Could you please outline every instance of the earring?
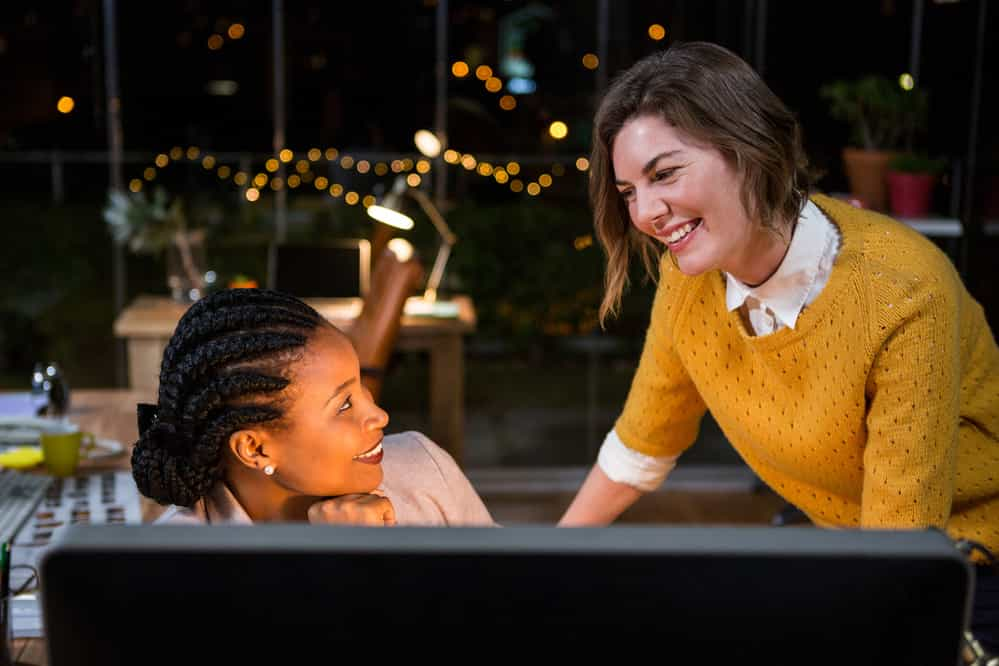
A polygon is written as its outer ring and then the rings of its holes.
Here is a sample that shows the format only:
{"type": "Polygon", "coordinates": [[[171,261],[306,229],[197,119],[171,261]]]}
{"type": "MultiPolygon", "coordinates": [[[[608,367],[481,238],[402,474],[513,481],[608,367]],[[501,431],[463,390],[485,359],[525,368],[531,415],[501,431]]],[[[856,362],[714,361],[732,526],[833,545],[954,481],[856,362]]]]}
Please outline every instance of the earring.
{"type": "Polygon", "coordinates": [[[275,471],[275,467],[273,465],[269,464],[263,468],[263,470],[264,474],[269,476],[273,475],[275,471]]]}

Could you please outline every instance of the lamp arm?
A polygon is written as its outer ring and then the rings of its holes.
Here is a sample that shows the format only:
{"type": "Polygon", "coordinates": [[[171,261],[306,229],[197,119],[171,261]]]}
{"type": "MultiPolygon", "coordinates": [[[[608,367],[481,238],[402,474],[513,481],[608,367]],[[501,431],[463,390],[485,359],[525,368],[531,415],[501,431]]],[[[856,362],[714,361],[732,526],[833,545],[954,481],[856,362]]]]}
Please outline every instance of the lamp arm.
{"type": "Polygon", "coordinates": [[[434,225],[439,234],[443,239],[445,244],[449,246],[453,245],[457,242],[457,238],[448,226],[439,211],[429,198],[421,191],[412,187],[408,192],[418,202],[425,213],[434,225]]]}
{"type": "Polygon", "coordinates": [[[438,250],[424,294],[424,300],[431,302],[436,301],[437,293],[444,271],[444,269],[449,257],[452,245],[446,242],[442,242],[438,250]]]}

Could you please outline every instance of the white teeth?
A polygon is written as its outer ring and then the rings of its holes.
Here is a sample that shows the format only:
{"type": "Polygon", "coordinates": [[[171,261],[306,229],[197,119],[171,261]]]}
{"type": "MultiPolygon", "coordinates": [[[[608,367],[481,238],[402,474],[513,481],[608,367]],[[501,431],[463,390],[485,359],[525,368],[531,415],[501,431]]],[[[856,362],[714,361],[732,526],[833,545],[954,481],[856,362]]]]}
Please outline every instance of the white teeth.
{"type": "Polygon", "coordinates": [[[677,242],[683,238],[692,230],[693,226],[689,223],[688,223],[676,230],[671,234],[667,237],[667,241],[671,243],[677,242]]]}
{"type": "Polygon", "coordinates": [[[383,449],[381,441],[374,448],[367,452],[353,457],[356,460],[360,460],[372,458],[383,452],[382,451],[383,449]]]}
{"type": "Polygon", "coordinates": [[[665,240],[669,243],[674,243],[686,237],[697,225],[693,222],[688,222],[681,227],[673,231],[665,240]]]}

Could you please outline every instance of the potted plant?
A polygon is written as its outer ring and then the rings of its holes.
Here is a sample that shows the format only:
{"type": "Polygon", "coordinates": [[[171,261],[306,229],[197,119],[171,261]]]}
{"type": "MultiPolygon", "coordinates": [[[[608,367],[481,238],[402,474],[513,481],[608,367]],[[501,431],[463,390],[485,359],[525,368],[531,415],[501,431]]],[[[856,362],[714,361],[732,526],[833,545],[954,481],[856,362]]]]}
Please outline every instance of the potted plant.
{"type": "Polygon", "coordinates": [[[867,76],[859,79],[835,81],[820,88],[820,95],[829,102],[831,115],[850,124],[850,145],[843,149],[844,166],[852,194],[874,210],[885,210],[887,202],[887,177],[888,163],[898,150],[911,150],[915,135],[925,129],[927,114],[927,95],[925,90],[907,86],[886,77],[867,76]]]}
{"type": "Polygon", "coordinates": [[[946,160],[915,153],[902,153],[895,156],[889,163],[888,177],[891,211],[895,215],[903,217],[923,217],[929,212],[934,186],[946,167],[946,160]]]}
{"type": "Polygon", "coordinates": [[[174,299],[183,302],[191,302],[203,296],[208,282],[206,278],[204,247],[205,229],[190,229],[182,201],[178,196],[171,201],[165,189],[157,187],[149,200],[140,192],[128,194],[112,190],[103,216],[115,241],[126,243],[133,252],[157,253],[165,250],[167,254],[167,283],[174,299]]]}

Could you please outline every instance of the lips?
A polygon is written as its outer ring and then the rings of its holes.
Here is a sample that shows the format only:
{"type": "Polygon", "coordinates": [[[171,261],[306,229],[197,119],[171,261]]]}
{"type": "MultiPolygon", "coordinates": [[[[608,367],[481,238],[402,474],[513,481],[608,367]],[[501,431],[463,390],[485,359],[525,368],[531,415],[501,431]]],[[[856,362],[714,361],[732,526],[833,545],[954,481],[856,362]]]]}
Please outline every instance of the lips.
{"type": "Polygon", "coordinates": [[[693,218],[684,222],[673,224],[666,228],[661,230],[654,226],[655,236],[670,247],[671,249],[680,245],[695,231],[701,226],[702,218],[693,218]]]}
{"type": "Polygon", "coordinates": [[[383,451],[382,440],[379,440],[372,448],[364,452],[353,457],[353,460],[368,464],[376,464],[380,463],[383,457],[383,451]]]}

